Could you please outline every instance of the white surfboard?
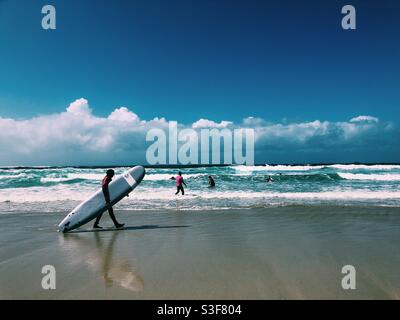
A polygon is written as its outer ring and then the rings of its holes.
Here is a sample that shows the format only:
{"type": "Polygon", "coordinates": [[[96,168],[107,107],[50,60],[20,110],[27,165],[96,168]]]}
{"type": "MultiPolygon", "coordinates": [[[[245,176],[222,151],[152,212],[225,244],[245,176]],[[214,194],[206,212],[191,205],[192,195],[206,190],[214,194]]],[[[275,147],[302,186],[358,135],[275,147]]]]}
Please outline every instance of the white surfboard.
{"type": "MultiPolygon", "coordinates": [[[[68,232],[81,226],[92,220],[107,210],[107,205],[101,188],[89,198],[80,204],[67,215],[58,226],[58,230],[61,232],[68,232]]],[[[123,173],[122,175],[115,177],[109,185],[109,190],[111,205],[113,205],[117,203],[131,192],[142,180],[145,174],[145,169],[141,166],[136,166],[123,173]]]]}

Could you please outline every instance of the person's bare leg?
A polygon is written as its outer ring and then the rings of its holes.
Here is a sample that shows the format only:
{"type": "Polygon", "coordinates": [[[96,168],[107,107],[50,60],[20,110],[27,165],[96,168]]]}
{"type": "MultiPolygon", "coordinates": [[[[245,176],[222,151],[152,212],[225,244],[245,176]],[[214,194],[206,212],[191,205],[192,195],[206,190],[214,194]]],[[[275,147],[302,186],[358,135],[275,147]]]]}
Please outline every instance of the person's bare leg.
{"type": "Polygon", "coordinates": [[[124,226],[124,224],[122,224],[118,223],[114,214],[113,209],[111,206],[108,210],[108,212],[116,228],[120,228],[124,226]]]}

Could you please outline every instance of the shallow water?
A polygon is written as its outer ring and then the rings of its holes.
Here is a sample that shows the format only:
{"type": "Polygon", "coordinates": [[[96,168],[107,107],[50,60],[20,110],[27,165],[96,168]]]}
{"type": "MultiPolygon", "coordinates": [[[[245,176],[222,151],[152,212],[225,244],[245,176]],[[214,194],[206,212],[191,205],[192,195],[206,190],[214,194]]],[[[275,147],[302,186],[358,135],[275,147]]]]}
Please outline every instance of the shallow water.
{"type": "MultiPolygon", "coordinates": [[[[181,210],[205,210],[315,204],[400,206],[400,165],[367,165],[271,166],[237,166],[186,168],[182,170],[187,186],[185,198],[175,196],[175,183],[169,179],[177,173],[177,169],[161,169],[149,168],[143,181],[130,197],[123,200],[117,205],[117,209],[134,210],[176,209],[181,210]],[[212,189],[208,188],[208,175],[212,175],[218,187],[212,189]],[[269,175],[274,181],[270,183],[265,182],[269,175]]],[[[62,211],[71,209],[98,189],[105,170],[101,168],[2,168],[0,172],[0,212],[39,211],[62,211]]],[[[115,173],[120,174],[127,168],[117,168],[115,173]]]]}

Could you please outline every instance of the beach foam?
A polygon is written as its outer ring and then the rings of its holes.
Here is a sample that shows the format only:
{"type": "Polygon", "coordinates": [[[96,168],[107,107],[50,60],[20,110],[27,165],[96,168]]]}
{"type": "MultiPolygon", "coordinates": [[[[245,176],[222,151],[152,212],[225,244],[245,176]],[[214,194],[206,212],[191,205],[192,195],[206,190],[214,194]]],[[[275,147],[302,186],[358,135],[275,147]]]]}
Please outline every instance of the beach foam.
{"type": "Polygon", "coordinates": [[[307,165],[303,166],[287,165],[276,165],[254,166],[248,166],[240,165],[238,166],[233,166],[234,169],[240,171],[298,171],[319,170],[325,167],[323,166],[315,166],[307,165]]]}
{"type": "Polygon", "coordinates": [[[361,174],[347,173],[343,173],[339,172],[338,174],[341,178],[351,180],[363,180],[382,181],[400,181],[400,174],[361,174]]]}
{"type": "MultiPolygon", "coordinates": [[[[168,181],[171,177],[175,177],[176,175],[176,173],[168,174],[160,173],[162,174],[149,174],[145,176],[145,180],[150,181],[168,181]]],[[[196,174],[186,174],[184,175],[184,179],[188,179],[200,177],[204,177],[208,176],[206,174],[198,173],[196,174]]]]}
{"type": "Polygon", "coordinates": [[[351,165],[335,164],[336,165],[331,165],[327,167],[343,170],[393,170],[395,169],[400,170],[400,165],[363,165],[355,164],[351,165]]]}

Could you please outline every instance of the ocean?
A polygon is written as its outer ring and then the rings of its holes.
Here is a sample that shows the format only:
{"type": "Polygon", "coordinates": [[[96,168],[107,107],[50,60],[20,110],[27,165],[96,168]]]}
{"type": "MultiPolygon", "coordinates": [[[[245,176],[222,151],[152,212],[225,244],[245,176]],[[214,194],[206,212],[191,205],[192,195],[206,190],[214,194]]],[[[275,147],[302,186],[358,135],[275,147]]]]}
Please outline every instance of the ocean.
{"type": "MultiPolygon", "coordinates": [[[[175,196],[175,182],[169,179],[177,174],[178,168],[146,168],[146,175],[143,181],[130,195],[115,206],[118,210],[206,210],[245,209],[295,205],[308,206],[316,205],[373,206],[400,207],[400,165],[388,165],[335,164],[331,165],[269,165],[247,166],[227,166],[184,168],[180,169],[187,184],[185,196],[175,196]],[[216,183],[216,188],[208,189],[208,175],[212,176],[216,183]],[[269,175],[274,182],[265,182],[269,175]]],[[[102,168],[54,167],[31,167],[27,168],[5,167],[0,169],[0,213],[27,212],[63,212],[71,210],[99,188],[106,169],[102,168]]],[[[121,174],[126,168],[115,168],[116,174],[121,174]]]]}

